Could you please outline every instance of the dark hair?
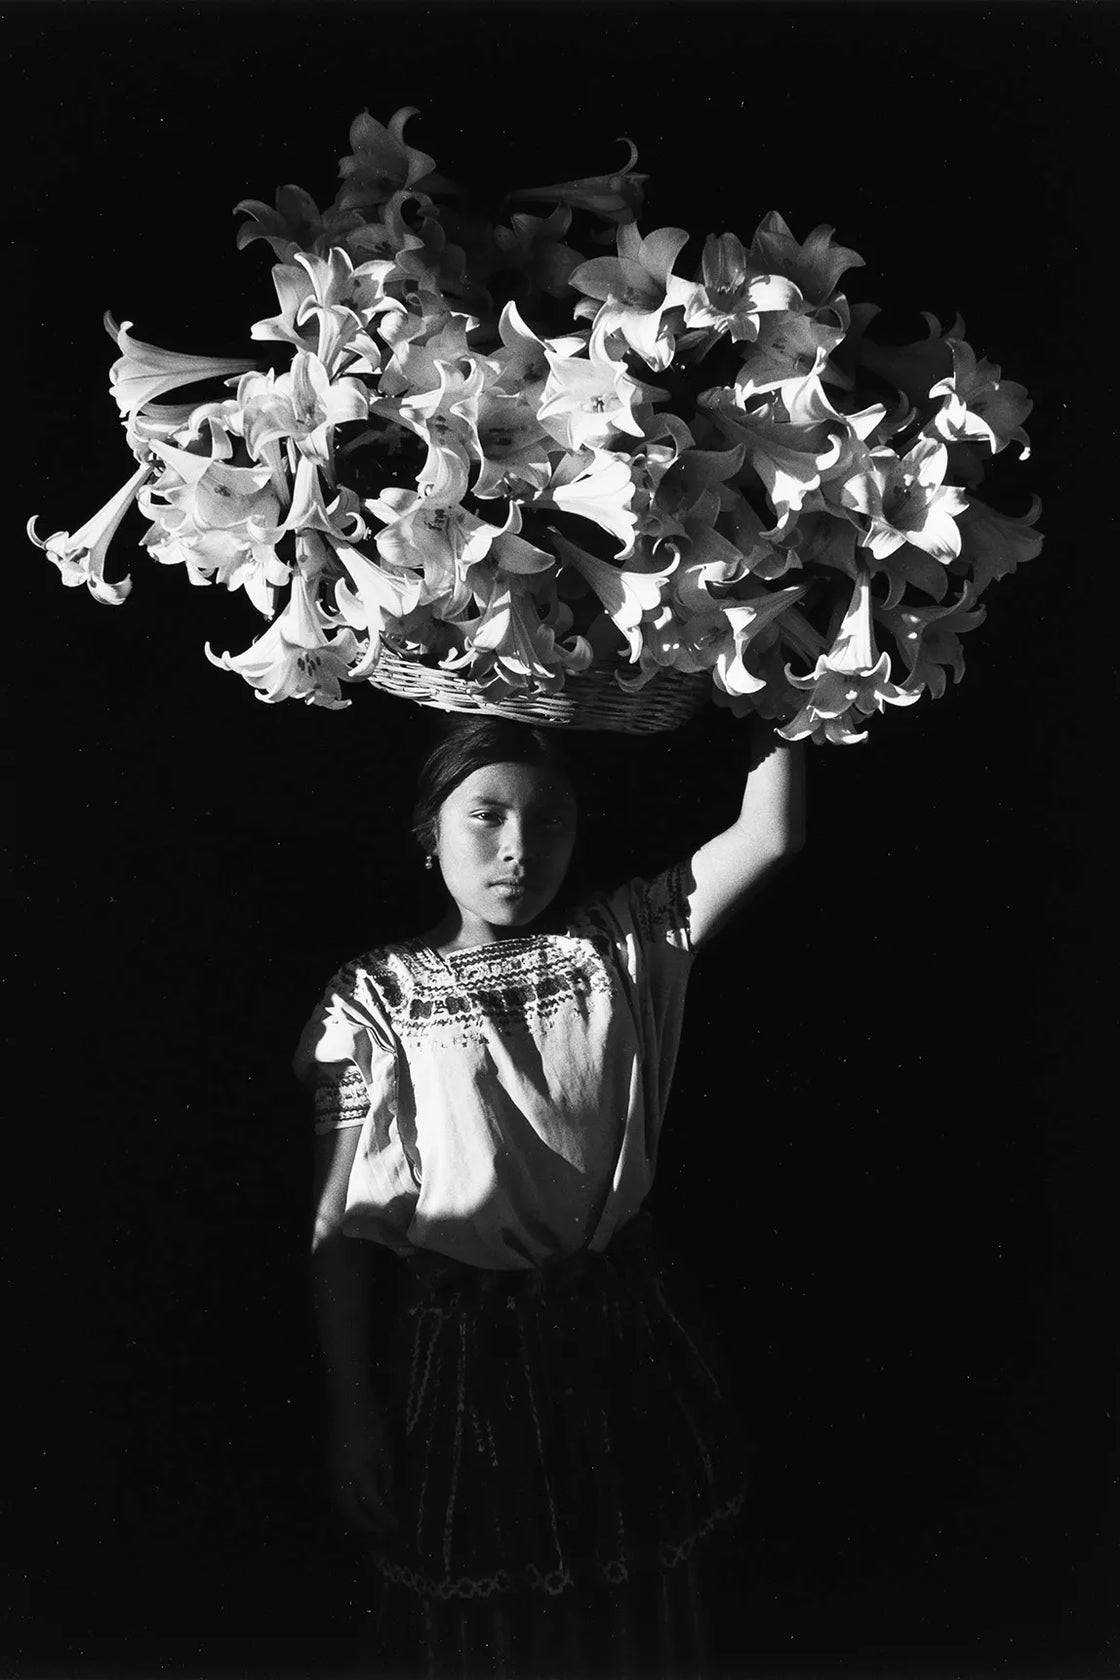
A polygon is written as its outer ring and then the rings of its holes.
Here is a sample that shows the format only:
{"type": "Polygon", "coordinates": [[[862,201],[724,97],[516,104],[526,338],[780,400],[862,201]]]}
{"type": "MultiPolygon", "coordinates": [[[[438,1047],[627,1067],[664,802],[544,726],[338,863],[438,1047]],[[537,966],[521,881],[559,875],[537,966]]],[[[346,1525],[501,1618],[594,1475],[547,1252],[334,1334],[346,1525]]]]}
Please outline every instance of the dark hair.
{"type": "Polygon", "coordinates": [[[437,727],[440,738],[424,759],[418,775],[417,794],[412,817],[412,831],[423,851],[434,852],[438,815],[441,805],[460,783],[477,770],[496,763],[529,764],[554,771],[574,786],[573,772],[564,746],[555,733],[503,718],[487,717],[476,718],[455,714],[440,720],[437,727]]]}

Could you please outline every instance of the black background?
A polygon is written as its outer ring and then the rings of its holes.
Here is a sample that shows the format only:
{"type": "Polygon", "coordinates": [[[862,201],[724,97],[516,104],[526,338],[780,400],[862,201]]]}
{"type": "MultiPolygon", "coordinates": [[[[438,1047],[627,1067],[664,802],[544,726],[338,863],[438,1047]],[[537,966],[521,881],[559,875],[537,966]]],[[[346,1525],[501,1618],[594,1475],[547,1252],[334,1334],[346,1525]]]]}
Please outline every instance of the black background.
{"type": "MultiPolygon", "coordinates": [[[[641,226],[741,233],[778,208],[800,237],[824,221],[868,263],[842,282],[848,297],[964,315],[969,341],[1033,394],[1032,459],[1008,472],[1008,508],[1043,497],[1044,553],[987,592],[988,622],[966,639],[967,678],[941,700],[874,719],[866,746],[808,750],[811,846],[698,965],[654,1205],[675,1270],[714,1315],[746,1381],[759,1471],[749,1521],[757,1564],[741,1603],[741,1673],[1092,1676],[1116,1671],[1116,1415],[1109,974],[1113,526],[1109,420],[1092,409],[1112,379],[1115,302],[1104,263],[1116,162],[1110,138],[1118,12],[1104,5],[319,4],[23,4],[4,11],[16,136],[9,148],[8,415],[22,447],[8,485],[7,598],[27,937],[7,985],[13,1033],[8,1138],[19,1302],[8,1375],[13,1600],[2,1659],[10,1675],[329,1674],[362,1628],[369,1594],[327,1510],[306,1259],[308,1116],[287,1069],[294,1038],[332,968],[374,939],[426,890],[406,842],[410,777],[426,714],[367,690],[344,712],[263,704],[201,652],[243,649],[263,624],[241,596],[199,588],[135,550],[140,515],[121,530],[109,573],[133,572],[133,597],[116,611],[66,589],[20,528],[75,529],[132,470],[108,390],[104,308],[169,348],[249,354],[248,324],[274,311],[267,247],[235,251],[233,204],[292,180],[329,203],[352,116],[420,106],[408,136],[454,176],[512,186],[601,171],[622,162],[627,133],[651,177],[641,226]]],[[[742,731],[712,712],[684,733],[651,741],[587,738],[591,856],[603,875],[659,868],[732,817],[741,783],[742,731]]]]}

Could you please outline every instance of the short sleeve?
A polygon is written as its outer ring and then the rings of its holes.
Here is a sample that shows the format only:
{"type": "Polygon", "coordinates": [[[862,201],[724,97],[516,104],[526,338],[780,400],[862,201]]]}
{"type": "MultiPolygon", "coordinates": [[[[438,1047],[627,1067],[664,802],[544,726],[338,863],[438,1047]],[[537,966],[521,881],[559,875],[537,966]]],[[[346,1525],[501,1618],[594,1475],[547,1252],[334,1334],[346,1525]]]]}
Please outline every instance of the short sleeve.
{"type": "Polygon", "coordinates": [[[676,957],[692,957],[688,889],[691,873],[690,864],[681,862],[649,880],[639,878],[631,881],[614,897],[624,899],[638,935],[652,962],[660,962],[665,951],[675,954],[669,958],[671,966],[676,966],[676,957]]]}
{"type": "Polygon", "coordinates": [[[690,863],[682,862],[649,879],[634,878],[610,893],[595,896],[577,911],[572,921],[576,928],[587,928],[610,941],[617,956],[636,980],[659,991],[666,984],[671,991],[689,971],[693,957],[689,911],[690,863]]]}
{"type": "Polygon", "coordinates": [[[363,1125],[373,1105],[391,1105],[396,1066],[396,1043],[386,1014],[368,978],[355,963],[340,969],[332,978],[301,1034],[291,1066],[297,1078],[314,1096],[314,1131],[320,1135],[343,1127],[363,1125]]]}
{"type": "Polygon", "coordinates": [[[314,1132],[325,1136],[344,1127],[361,1127],[348,1180],[343,1234],[371,1239],[401,1252],[409,1249],[408,1230],[418,1196],[420,1173],[414,1118],[403,1099],[398,1076],[399,1046],[386,1009],[369,970],[359,960],[336,972],[304,1029],[292,1061],[294,1073],[315,1098],[314,1132]]]}
{"type": "Polygon", "coordinates": [[[616,972],[627,994],[638,1034],[648,1096],[654,1114],[659,1118],[663,1114],[679,1048],[686,992],[693,961],[689,919],[690,864],[683,861],[650,879],[635,878],[611,893],[591,900],[577,916],[575,930],[582,928],[610,944],[616,972]]]}

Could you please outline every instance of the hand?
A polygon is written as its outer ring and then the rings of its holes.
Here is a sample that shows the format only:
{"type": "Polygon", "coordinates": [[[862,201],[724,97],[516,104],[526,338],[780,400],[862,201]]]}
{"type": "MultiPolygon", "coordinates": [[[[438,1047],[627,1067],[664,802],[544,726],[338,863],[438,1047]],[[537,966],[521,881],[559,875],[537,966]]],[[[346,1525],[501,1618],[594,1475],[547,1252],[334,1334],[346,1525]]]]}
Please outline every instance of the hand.
{"type": "Polygon", "coordinates": [[[331,1471],[334,1505],[346,1525],[354,1531],[384,1538],[399,1526],[392,1505],[394,1493],[394,1453],[391,1433],[383,1413],[371,1404],[359,1418],[336,1424],[331,1441],[331,1471]]]}

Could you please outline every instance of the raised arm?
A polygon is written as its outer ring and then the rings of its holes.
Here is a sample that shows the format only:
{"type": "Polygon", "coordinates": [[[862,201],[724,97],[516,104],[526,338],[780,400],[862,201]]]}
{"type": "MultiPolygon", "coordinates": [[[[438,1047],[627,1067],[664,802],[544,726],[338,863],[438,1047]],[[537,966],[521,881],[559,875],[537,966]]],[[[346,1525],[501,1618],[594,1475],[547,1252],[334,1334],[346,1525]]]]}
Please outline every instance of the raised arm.
{"type": "Polygon", "coordinates": [[[692,948],[698,949],[723,928],[747,899],[803,847],[806,835],[804,746],[800,743],[790,744],[775,735],[772,726],[756,722],[748,762],[748,774],[740,812],[734,823],[698,849],[691,860],[694,885],[689,897],[692,948]]]}

